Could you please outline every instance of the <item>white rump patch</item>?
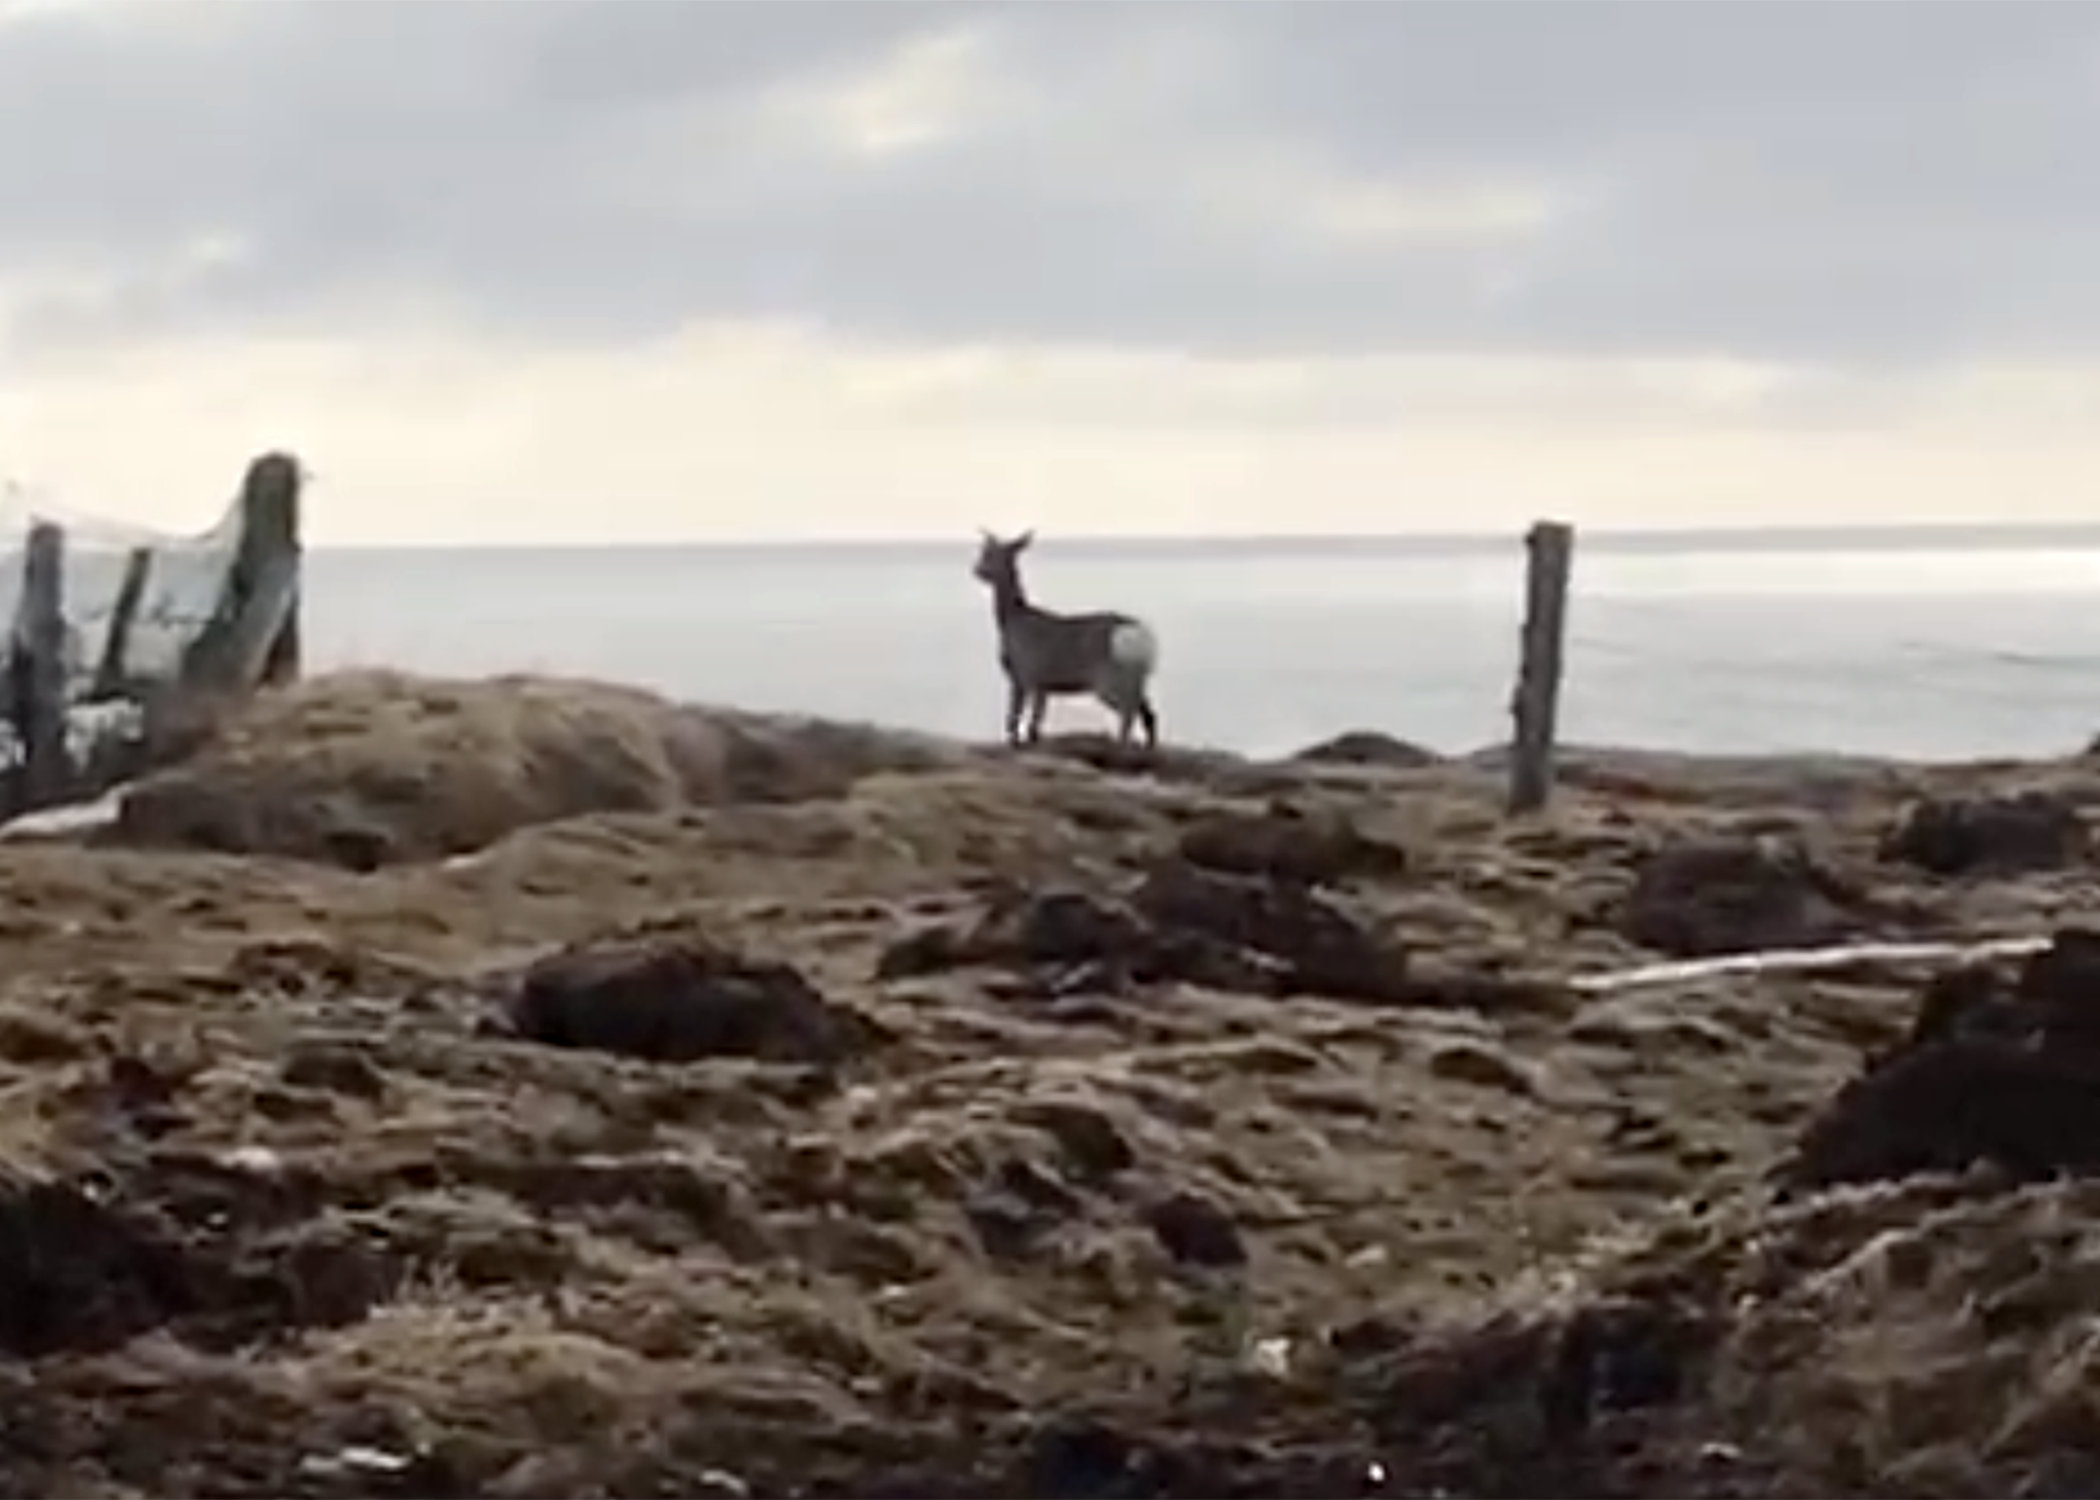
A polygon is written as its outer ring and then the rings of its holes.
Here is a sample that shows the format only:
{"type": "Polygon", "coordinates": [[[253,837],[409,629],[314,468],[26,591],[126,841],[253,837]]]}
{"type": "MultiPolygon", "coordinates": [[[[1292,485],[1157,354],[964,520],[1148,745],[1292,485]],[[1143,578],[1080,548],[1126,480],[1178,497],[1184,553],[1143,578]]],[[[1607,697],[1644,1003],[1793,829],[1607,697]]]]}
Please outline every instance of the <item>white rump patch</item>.
{"type": "Polygon", "coordinates": [[[1117,626],[1110,636],[1110,656],[1118,665],[1142,674],[1150,673],[1157,666],[1158,648],[1155,634],[1145,624],[1133,622],[1117,626]]]}

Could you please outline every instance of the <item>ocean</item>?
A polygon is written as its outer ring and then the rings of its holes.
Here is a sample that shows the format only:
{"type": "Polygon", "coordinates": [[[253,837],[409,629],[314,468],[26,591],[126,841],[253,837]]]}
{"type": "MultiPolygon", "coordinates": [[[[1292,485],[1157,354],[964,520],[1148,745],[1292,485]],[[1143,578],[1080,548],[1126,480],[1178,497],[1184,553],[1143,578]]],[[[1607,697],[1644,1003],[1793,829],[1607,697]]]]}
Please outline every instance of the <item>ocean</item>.
{"type": "MultiPolygon", "coordinates": [[[[1561,722],[1565,742],[1727,753],[1822,751],[1932,759],[2060,754],[2086,744],[2100,724],[2100,529],[1972,530],[1587,536],[1578,539],[1561,722]]],[[[307,666],[388,665],[435,673],[554,672],[637,682],[685,699],[881,722],[976,738],[997,736],[1003,703],[988,598],[970,575],[974,542],[655,548],[311,551],[305,601],[307,666]]],[[[1044,537],[1030,556],[1029,583],[1038,602],[1054,608],[1121,607],[1147,616],[1162,640],[1157,696],[1167,740],[1278,754],[1347,729],[1376,729],[1453,753],[1505,740],[1522,596],[1523,549],[1518,538],[1115,542],[1044,537]]],[[[1107,727],[1105,711],[1078,699],[1052,706],[1050,729],[1107,727]]]]}

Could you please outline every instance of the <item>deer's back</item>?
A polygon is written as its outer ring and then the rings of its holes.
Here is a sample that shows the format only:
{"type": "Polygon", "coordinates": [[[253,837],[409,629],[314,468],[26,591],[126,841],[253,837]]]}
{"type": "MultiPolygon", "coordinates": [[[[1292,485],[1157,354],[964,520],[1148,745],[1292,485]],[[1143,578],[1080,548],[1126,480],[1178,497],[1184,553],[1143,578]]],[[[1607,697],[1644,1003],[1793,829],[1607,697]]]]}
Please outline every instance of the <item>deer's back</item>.
{"type": "Polygon", "coordinates": [[[1040,691],[1074,693],[1092,690],[1112,659],[1114,639],[1121,628],[1141,625],[1132,615],[1111,611],[1065,614],[1036,610],[1008,621],[1001,633],[1001,661],[1006,670],[1027,685],[1040,691]]]}

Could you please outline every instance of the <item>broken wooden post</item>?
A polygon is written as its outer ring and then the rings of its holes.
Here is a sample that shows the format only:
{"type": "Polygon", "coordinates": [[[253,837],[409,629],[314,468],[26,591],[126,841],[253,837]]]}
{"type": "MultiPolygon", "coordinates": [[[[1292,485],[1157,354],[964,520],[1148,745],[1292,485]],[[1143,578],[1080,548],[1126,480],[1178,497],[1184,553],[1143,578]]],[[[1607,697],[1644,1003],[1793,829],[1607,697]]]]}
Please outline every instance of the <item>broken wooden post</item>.
{"type": "Polygon", "coordinates": [[[17,811],[31,811],[63,800],[70,790],[71,770],[68,730],[69,688],[64,611],[64,532],[54,523],[38,522],[29,529],[22,564],[22,588],[14,630],[15,727],[21,757],[17,787],[17,811]]]}
{"type": "Polygon", "coordinates": [[[128,553],[124,573],[113,606],[102,653],[93,678],[92,695],[98,699],[122,694],[130,683],[129,648],[135,622],[142,604],[153,561],[153,549],[141,544],[128,553]]]}
{"type": "Polygon", "coordinates": [[[1544,809],[1552,793],[1557,712],[1562,673],[1567,597],[1573,549],[1573,529],[1562,522],[1535,522],[1526,535],[1527,569],[1525,616],[1522,624],[1520,669],[1511,705],[1514,726],[1509,773],[1508,810],[1514,816],[1544,809]]]}

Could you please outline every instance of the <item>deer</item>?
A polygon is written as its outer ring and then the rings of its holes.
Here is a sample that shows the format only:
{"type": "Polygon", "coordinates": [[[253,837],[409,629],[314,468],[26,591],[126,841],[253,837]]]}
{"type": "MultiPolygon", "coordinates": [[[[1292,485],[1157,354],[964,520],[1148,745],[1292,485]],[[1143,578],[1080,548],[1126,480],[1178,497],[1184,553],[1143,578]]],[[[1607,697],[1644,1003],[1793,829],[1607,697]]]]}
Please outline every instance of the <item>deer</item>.
{"type": "Polygon", "coordinates": [[[984,530],[973,573],[991,591],[1001,667],[1009,687],[1004,736],[1009,747],[1039,742],[1050,698],[1091,694],[1116,714],[1118,744],[1129,743],[1134,726],[1141,728],[1148,751],[1158,745],[1158,720],[1147,686],[1158,664],[1158,640],[1150,627],[1134,616],[1110,610],[1066,615],[1041,608],[1029,600],[1019,561],[1034,539],[1032,529],[1008,540],[984,530]]]}

